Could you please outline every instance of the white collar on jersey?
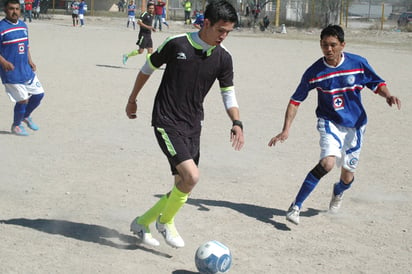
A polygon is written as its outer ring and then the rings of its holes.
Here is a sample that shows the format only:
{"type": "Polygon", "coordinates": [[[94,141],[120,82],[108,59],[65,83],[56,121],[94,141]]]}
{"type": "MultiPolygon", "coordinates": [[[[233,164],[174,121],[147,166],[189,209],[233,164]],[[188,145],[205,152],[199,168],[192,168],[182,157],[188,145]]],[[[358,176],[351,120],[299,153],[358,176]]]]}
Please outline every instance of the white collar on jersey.
{"type": "Polygon", "coordinates": [[[190,34],[193,41],[198,44],[202,47],[202,51],[205,52],[209,50],[209,49],[213,47],[214,46],[209,45],[200,38],[199,33],[200,32],[193,32],[190,34]]]}
{"type": "Polygon", "coordinates": [[[328,64],[325,60],[325,58],[323,58],[323,62],[325,65],[326,66],[330,68],[336,68],[340,66],[344,61],[345,60],[345,56],[343,52],[342,52],[341,56],[342,56],[340,63],[336,66],[332,66],[328,64]]]}

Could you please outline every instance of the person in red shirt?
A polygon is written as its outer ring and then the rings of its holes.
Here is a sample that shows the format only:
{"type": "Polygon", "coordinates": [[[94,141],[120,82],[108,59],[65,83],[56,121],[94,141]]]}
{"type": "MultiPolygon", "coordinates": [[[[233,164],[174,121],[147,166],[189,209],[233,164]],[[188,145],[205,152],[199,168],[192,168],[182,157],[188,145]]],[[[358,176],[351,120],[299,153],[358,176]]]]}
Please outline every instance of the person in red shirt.
{"type": "Polygon", "coordinates": [[[154,29],[156,29],[157,25],[158,22],[159,24],[159,31],[162,31],[162,19],[163,9],[166,4],[162,0],[158,0],[157,4],[155,4],[155,12],[154,25],[154,29]]]}
{"type": "Polygon", "coordinates": [[[33,0],[25,0],[25,7],[24,18],[24,22],[26,22],[26,18],[29,18],[29,22],[32,22],[32,16],[33,4],[33,0]]]}

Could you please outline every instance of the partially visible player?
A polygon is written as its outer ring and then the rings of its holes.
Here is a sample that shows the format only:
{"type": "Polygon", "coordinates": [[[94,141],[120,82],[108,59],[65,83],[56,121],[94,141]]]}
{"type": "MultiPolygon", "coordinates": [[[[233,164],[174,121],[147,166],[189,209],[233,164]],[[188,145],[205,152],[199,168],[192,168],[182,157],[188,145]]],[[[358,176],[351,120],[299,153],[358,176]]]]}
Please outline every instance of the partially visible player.
{"type": "Polygon", "coordinates": [[[354,180],[354,175],[359,159],[367,118],[366,113],[361,101],[361,91],[367,87],[384,98],[389,106],[396,104],[399,110],[402,102],[395,96],[391,95],[384,80],[377,75],[365,58],[351,53],[343,52],[345,45],[343,28],[336,25],[330,25],[321,31],[320,44],[324,57],[319,59],[305,71],[301,80],[287,107],[282,131],[270,140],[268,146],[274,146],[278,141],[283,142],[288,138],[291,126],[300,104],[305,100],[312,89],[316,89],[318,94],[318,105],[316,111],[318,119],[317,128],[320,134],[320,146],[321,150],[319,163],[308,173],[295,199],[286,214],[286,219],[295,224],[299,224],[299,216],[302,204],[316,186],[322,177],[326,175],[336,164],[341,167],[340,180],[334,184],[329,209],[333,213],[337,212],[341,205],[344,191],[349,189],[354,180]]]}
{"type": "Polygon", "coordinates": [[[137,42],[136,43],[139,47],[139,49],[136,49],[127,54],[123,54],[123,64],[126,65],[128,58],[135,56],[144,52],[145,48],[149,54],[153,52],[153,43],[151,33],[156,31],[154,27],[152,26],[153,22],[154,14],[154,2],[149,2],[147,6],[147,11],[142,14],[139,19],[138,22],[140,29],[137,42]]]}
{"type": "Polygon", "coordinates": [[[127,7],[128,18],[127,25],[127,29],[129,26],[130,22],[132,22],[134,31],[136,27],[135,19],[136,15],[136,4],[135,6],[134,1],[130,1],[128,6],[127,7]]]}
{"type": "Polygon", "coordinates": [[[21,122],[25,122],[30,129],[37,130],[40,128],[32,121],[31,114],[39,105],[44,95],[44,91],[40,82],[35,73],[36,67],[31,58],[29,48],[28,29],[26,24],[18,19],[21,13],[19,0],[6,0],[4,3],[5,18],[0,21],[0,75],[6,91],[13,102],[16,102],[14,109],[14,120],[11,127],[11,132],[16,135],[23,136],[29,135],[21,122]]]}
{"type": "Polygon", "coordinates": [[[193,26],[198,29],[201,29],[203,27],[204,21],[204,16],[202,11],[197,11],[196,13],[196,17],[194,23],[193,21],[193,26]]]}

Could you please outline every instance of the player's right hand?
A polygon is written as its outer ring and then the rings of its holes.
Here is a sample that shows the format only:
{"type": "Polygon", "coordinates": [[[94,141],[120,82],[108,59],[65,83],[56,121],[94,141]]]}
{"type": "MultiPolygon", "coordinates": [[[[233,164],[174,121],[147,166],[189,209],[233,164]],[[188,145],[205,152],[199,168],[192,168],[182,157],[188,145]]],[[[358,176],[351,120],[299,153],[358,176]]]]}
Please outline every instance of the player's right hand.
{"type": "Polygon", "coordinates": [[[14,70],[14,65],[10,62],[6,61],[3,63],[1,63],[1,65],[4,71],[10,71],[14,70]]]}
{"type": "Polygon", "coordinates": [[[129,100],[126,106],[126,108],[125,110],[127,115],[129,119],[136,119],[137,117],[136,113],[137,111],[137,106],[136,102],[131,102],[129,100]]]}

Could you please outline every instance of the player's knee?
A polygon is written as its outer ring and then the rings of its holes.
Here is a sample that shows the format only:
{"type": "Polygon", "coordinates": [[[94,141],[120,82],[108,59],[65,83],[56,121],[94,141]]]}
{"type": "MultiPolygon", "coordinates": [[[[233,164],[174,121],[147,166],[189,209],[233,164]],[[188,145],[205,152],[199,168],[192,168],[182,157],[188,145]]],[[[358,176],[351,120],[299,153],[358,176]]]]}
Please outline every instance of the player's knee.
{"type": "Polygon", "coordinates": [[[330,170],[325,169],[321,164],[320,161],[311,171],[310,173],[318,179],[320,180],[323,176],[325,176],[330,170]]]}
{"type": "Polygon", "coordinates": [[[193,189],[195,185],[196,185],[199,180],[199,172],[197,169],[196,171],[192,171],[181,176],[182,178],[182,182],[185,186],[186,188],[193,189]]]}
{"type": "Polygon", "coordinates": [[[327,172],[331,171],[335,165],[336,159],[334,156],[330,156],[323,158],[319,163],[327,172]]]}

